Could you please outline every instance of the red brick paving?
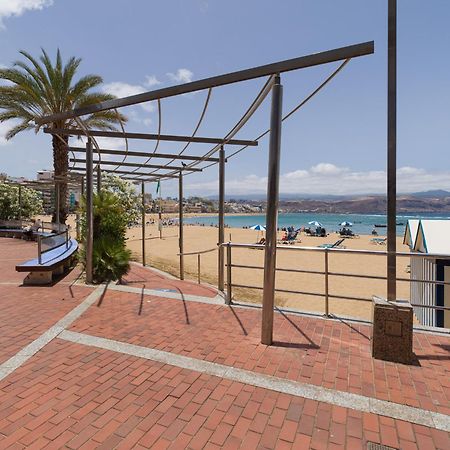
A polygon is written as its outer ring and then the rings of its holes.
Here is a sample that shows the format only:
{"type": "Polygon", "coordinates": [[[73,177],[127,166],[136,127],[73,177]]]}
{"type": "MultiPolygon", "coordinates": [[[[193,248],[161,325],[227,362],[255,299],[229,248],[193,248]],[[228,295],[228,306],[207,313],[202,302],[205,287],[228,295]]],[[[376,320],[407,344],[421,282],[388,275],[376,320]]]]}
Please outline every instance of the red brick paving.
{"type": "MultiPolygon", "coordinates": [[[[362,449],[368,440],[403,449],[450,449],[450,438],[448,433],[400,421],[275,392],[155,362],[55,339],[0,383],[0,449],[63,448],[143,449],[148,448],[227,448],[362,449]]],[[[302,317],[276,315],[275,328],[276,345],[268,348],[259,344],[260,311],[108,291],[100,306],[94,305],[73,325],[73,330],[156,348],[197,358],[301,381],[449,413],[449,338],[416,333],[414,345],[421,367],[413,367],[375,361],[370,358],[370,327],[302,317]]],[[[0,362],[9,357],[51,326],[89,294],[93,289],[69,285],[80,273],[75,271],[53,287],[19,287],[23,276],[11,270],[15,258],[21,260],[35,256],[33,244],[3,238],[0,242],[0,282],[14,282],[10,285],[0,284],[0,362]]],[[[194,284],[162,279],[146,269],[135,266],[127,279],[131,286],[145,286],[151,289],[178,288],[185,293],[213,297],[215,291],[194,284]]]]}
{"type": "Polygon", "coordinates": [[[53,287],[29,287],[21,285],[25,274],[15,272],[15,265],[28,259],[35,257],[36,244],[18,239],[9,239],[1,238],[0,245],[1,256],[0,263],[0,281],[13,283],[11,284],[0,284],[0,364],[8,359],[35,339],[75,307],[92,292],[92,288],[81,286],[71,286],[69,281],[74,279],[80,272],[74,271],[53,287]]]}
{"type": "Polygon", "coordinates": [[[0,448],[103,448],[107,449],[154,448],[227,448],[232,449],[281,448],[304,449],[361,448],[369,440],[400,448],[449,449],[450,443],[449,434],[403,422],[287,395],[200,373],[112,352],[71,343],[56,339],[25,364],[0,383],[0,448]]]}
{"type": "Polygon", "coordinates": [[[168,289],[183,295],[193,295],[207,297],[214,297],[218,294],[216,290],[207,286],[189,281],[182,281],[165,277],[165,276],[147,267],[143,267],[137,264],[132,264],[130,272],[123,279],[123,284],[135,287],[144,287],[147,289],[168,289]]]}
{"type": "Polygon", "coordinates": [[[275,314],[275,345],[270,347],[260,344],[260,310],[254,310],[165,299],[128,293],[108,291],[100,308],[91,307],[70,329],[76,331],[175,353],[289,379],[391,401],[443,413],[450,414],[450,338],[427,334],[415,333],[414,348],[421,367],[410,366],[374,360],[370,356],[370,327],[366,325],[345,324],[338,321],[288,315],[275,314]]]}

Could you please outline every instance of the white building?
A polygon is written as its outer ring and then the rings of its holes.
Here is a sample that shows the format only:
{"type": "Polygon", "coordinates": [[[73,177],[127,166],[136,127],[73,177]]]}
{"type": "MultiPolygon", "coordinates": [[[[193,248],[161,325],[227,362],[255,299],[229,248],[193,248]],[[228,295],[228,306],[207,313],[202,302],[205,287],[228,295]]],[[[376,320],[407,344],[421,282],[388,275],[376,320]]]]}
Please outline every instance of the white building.
{"type": "MultiPolygon", "coordinates": [[[[425,305],[450,307],[450,285],[443,285],[432,283],[438,281],[450,282],[450,220],[426,219],[422,220],[409,220],[406,227],[404,238],[404,243],[408,245],[412,251],[431,255],[423,258],[411,257],[411,280],[425,280],[431,282],[411,282],[411,303],[425,305]]],[[[420,324],[431,326],[450,328],[450,311],[429,308],[413,307],[420,324]]]]}

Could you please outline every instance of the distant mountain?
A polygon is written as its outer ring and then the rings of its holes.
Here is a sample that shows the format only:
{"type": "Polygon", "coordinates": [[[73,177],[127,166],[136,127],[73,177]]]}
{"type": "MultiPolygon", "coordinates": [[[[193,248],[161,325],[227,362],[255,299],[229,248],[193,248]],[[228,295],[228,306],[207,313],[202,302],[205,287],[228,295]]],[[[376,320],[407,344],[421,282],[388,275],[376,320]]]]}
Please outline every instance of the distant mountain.
{"type": "Polygon", "coordinates": [[[431,190],[429,191],[420,192],[409,194],[409,195],[414,197],[427,198],[443,198],[450,197],[450,193],[449,191],[441,190],[431,190]]]}

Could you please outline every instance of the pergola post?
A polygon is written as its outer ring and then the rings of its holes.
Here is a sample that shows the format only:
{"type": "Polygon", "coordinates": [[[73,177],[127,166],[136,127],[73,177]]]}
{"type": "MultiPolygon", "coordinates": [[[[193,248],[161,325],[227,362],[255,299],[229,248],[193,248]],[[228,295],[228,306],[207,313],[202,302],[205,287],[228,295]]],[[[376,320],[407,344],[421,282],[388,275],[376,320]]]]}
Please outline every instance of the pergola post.
{"type": "Polygon", "coordinates": [[[184,250],[183,217],[183,176],[180,170],[179,177],[179,196],[178,194],[179,200],[179,258],[180,280],[184,280],[184,253],[183,255],[184,250]]]}
{"type": "Polygon", "coordinates": [[[86,206],[87,228],[87,233],[85,245],[86,245],[86,279],[87,283],[93,283],[93,208],[93,153],[92,142],[89,137],[86,146],[86,206]]]}
{"type": "Polygon", "coordinates": [[[97,193],[98,195],[101,191],[101,168],[99,163],[97,166],[97,193]]]}
{"type": "Polygon", "coordinates": [[[145,208],[145,184],[143,180],[141,183],[142,210],[142,262],[143,266],[146,266],[146,262],[145,243],[145,227],[146,223],[145,208]]]}
{"type": "Polygon", "coordinates": [[[266,220],[266,233],[263,292],[261,343],[268,345],[272,345],[273,335],[273,325],[275,286],[277,231],[279,188],[280,158],[281,146],[282,104],[282,95],[283,89],[278,75],[272,88],[272,97],[270,127],[269,154],[268,169],[267,203],[266,220]]]}
{"type": "Polygon", "coordinates": [[[224,211],[225,189],[225,152],[223,144],[219,151],[219,194],[218,217],[218,289],[223,292],[224,290],[224,246],[223,248],[224,240],[224,211]]]}
{"type": "Polygon", "coordinates": [[[19,183],[18,190],[18,208],[19,220],[22,220],[22,187],[19,183]]]}
{"type": "Polygon", "coordinates": [[[387,144],[387,243],[387,299],[390,301],[396,301],[396,100],[396,93],[397,89],[396,84],[396,52],[397,42],[396,30],[397,0],[388,0],[388,97],[387,101],[388,105],[387,144]]]}

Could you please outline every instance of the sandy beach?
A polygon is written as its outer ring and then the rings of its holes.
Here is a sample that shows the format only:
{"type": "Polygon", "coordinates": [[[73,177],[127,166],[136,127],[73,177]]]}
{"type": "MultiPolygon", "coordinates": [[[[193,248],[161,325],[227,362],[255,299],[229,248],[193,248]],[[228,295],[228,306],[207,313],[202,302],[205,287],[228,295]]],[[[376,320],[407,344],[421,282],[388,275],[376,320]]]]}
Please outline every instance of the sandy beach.
{"type": "MultiPolygon", "coordinates": [[[[163,228],[163,238],[159,239],[159,232],[156,224],[146,226],[146,258],[148,264],[177,276],[179,272],[178,241],[178,226],[169,226],[163,228]]],[[[292,250],[293,247],[316,247],[321,244],[335,242],[340,236],[334,232],[325,238],[311,237],[301,233],[301,242],[291,245],[287,245],[277,253],[277,267],[285,269],[310,270],[322,272],[324,268],[324,253],[292,250]]],[[[329,271],[377,276],[384,276],[386,272],[386,260],[385,256],[331,253],[329,257],[329,271]]],[[[386,296],[385,280],[329,276],[329,294],[347,297],[364,297],[369,298],[373,295],[386,296]]],[[[324,293],[325,277],[321,274],[292,273],[277,271],[277,289],[292,290],[304,292],[324,293]]],[[[184,227],[184,253],[203,251],[217,248],[218,231],[216,227],[189,225],[184,227]]],[[[321,313],[325,310],[324,297],[320,296],[304,294],[277,293],[276,305],[321,313]]],[[[371,313],[371,303],[357,300],[329,298],[330,312],[343,316],[370,319],[371,313]]],[[[232,264],[257,266],[262,267],[264,262],[264,251],[257,249],[240,249],[232,248],[232,264]]],[[[263,270],[240,268],[232,268],[233,284],[262,287],[263,270]]],[[[201,255],[201,280],[217,286],[217,276],[218,256],[216,251],[201,255]]],[[[235,243],[256,243],[261,234],[254,230],[235,228],[225,228],[225,240],[235,243]]],[[[387,246],[370,243],[372,236],[363,235],[357,238],[346,239],[344,244],[347,249],[374,250],[385,251],[387,246]]],[[[141,262],[141,227],[130,228],[128,235],[128,247],[133,251],[133,259],[141,262]]],[[[235,288],[233,294],[234,300],[257,303],[261,303],[262,291],[254,289],[235,288]]],[[[197,280],[197,255],[185,256],[185,278],[197,280]]],[[[410,258],[398,258],[398,277],[410,278],[406,271],[410,258]]],[[[398,298],[409,299],[409,283],[398,282],[398,298]]],[[[402,238],[398,237],[398,251],[410,251],[402,242],[402,238]]]]}

